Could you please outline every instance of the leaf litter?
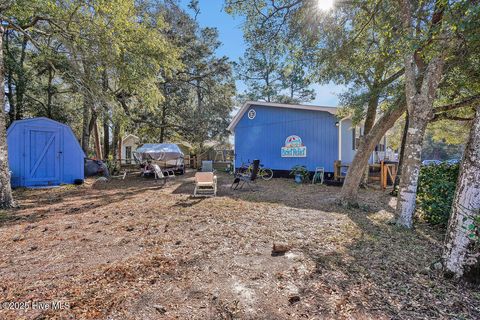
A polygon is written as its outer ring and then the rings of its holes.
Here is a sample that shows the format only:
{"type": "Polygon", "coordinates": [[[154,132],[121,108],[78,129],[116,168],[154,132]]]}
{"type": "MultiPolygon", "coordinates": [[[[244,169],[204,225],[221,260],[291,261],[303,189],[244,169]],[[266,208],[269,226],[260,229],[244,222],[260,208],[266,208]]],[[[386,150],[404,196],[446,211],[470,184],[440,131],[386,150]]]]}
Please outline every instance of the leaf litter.
{"type": "Polygon", "coordinates": [[[229,187],[231,176],[219,174],[219,192],[217,198],[192,198],[193,186],[192,172],[169,181],[165,186],[152,180],[136,177],[101,184],[89,179],[84,185],[35,190],[14,190],[21,208],[3,212],[0,224],[0,301],[66,301],[70,307],[59,310],[0,310],[0,319],[329,319],[476,319],[480,318],[480,297],[476,288],[463,283],[444,279],[440,273],[428,267],[440,258],[444,231],[418,222],[414,231],[405,231],[388,223],[393,217],[392,199],[382,191],[361,190],[362,209],[346,209],[337,206],[334,201],[339,188],[319,185],[296,185],[292,180],[282,179],[258,182],[255,191],[232,191],[229,187]]]}

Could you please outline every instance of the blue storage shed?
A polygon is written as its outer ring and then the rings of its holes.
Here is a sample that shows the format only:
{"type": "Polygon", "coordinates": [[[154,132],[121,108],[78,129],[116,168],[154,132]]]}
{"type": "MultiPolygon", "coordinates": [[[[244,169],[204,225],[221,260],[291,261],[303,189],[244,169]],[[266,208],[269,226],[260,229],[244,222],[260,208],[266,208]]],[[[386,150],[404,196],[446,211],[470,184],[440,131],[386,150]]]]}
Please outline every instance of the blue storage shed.
{"type": "Polygon", "coordinates": [[[336,117],[337,109],[333,107],[271,103],[267,102],[250,101],[245,103],[233,119],[228,128],[234,135],[235,155],[235,167],[240,167],[244,163],[259,158],[264,166],[279,171],[289,171],[295,165],[305,165],[309,171],[314,171],[316,167],[324,167],[326,172],[334,172],[334,160],[341,160],[345,163],[351,162],[355,154],[356,140],[355,130],[350,119],[340,119],[336,117]]]}
{"type": "Polygon", "coordinates": [[[76,179],[84,179],[84,161],[85,155],[77,139],[69,126],[47,118],[42,117],[22,120],[14,121],[7,131],[8,156],[10,169],[12,173],[11,181],[13,187],[17,187],[52,186],[62,184],[70,184],[74,183],[76,179]]]}

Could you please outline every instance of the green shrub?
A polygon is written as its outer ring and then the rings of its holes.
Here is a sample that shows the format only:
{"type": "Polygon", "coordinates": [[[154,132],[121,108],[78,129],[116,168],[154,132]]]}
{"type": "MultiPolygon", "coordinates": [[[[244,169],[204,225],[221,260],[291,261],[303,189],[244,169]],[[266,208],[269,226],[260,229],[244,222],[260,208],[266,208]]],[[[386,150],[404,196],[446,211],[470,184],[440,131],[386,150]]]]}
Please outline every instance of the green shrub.
{"type": "Polygon", "coordinates": [[[450,165],[443,163],[439,165],[423,166],[420,171],[417,198],[418,208],[420,209],[421,215],[425,220],[433,224],[441,224],[445,225],[448,221],[449,216],[456,187],[457,178],[459,173],[459,165],[450,165]]]}

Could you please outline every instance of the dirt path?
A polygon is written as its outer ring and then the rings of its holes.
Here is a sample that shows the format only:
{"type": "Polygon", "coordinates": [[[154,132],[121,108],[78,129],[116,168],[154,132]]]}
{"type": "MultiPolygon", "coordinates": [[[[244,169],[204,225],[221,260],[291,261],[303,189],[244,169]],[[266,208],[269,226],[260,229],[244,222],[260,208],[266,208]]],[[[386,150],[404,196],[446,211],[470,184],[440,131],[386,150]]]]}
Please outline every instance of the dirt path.
{"type": "Polygon", "coordinates": [[[387,223],[392,217],[392,199],[379,192],[362,192],[366,207],[347,211],[336,206],[333,200],[339,189],[335,187],[305,185],[297,186],[290,180],[278,179],[259,183],[255,191],[232,192],[229,188],[230,176],[219,175],[219,196],[215,198],[190,198],[193,188],[192,173],[163,185],[154,181],[137,177],[106,183],[90,181],[82,187],[69,186],[46,190],[18,190],[14,193],[22,207],[18,210],[0,213],[0,301],[36,302],[36,310],[0,310],[0,319],[341,319],[371,319],[480,318],[480,296],[477,289],[443,279],[436,271],[425,269],[439,258],[442,238],[441,232],[420,224],[415,231],[400,230],[387,223]],[[288,244],[293,248],[282,256],[271,256],[273,242],[288,244]],[[69,305],[57,310],[40,310],[38,304],[42,302],[64,302],[69,305]]]}

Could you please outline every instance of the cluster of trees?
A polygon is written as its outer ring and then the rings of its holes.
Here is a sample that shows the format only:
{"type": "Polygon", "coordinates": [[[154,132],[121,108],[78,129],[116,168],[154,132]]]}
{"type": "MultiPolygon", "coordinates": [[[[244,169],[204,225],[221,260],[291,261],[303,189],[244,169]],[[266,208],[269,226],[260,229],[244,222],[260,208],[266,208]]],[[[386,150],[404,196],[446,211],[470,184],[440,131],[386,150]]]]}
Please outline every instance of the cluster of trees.
{"type": "Polygon", "coordinates": [[[398,225],[412,228],[423,141],[427,125],[442,120],[442,127],[449,127],[452,121],[458,121],[470,132],[464,156],[445,244],[444,266],[447,272],[460,276],[479,269],[478,249],[466,229],[471,229],[480,214],[480,137],[479,133],[480,113],[480,2],[464,0],[453,1],[439,0],[415,1],[411,0],[391,1],[337,1],[332,11],[321,11],[317,0],[226,0],[227,11],[245,17],[245,34],[266,45],[273,39],[272,46],[294,47],[303,52],[304,72],[315,82],[331,81],[349,86],[349,90],[341,96],[341,105],[345,106],[344,113],[350,114],[356,122],[364,121],[365,131],[354,159],[348,171],[339,199],[343,204],[356,204],[358,191],[370,155],[378,141],[400,119],[405,115],[400,171],[401,175],[396,212],[398,225]]]}
{"type": "Polygon", "coordinates": [[[183,8],[177,0],[5,0],[0,2],[0,86],[6,90],[0,94],[0,103],[8,113],[0,112],[0,176],[1,190],[0,203],[5,207],[14,205],[10,193],[5,129],[11,122],[27,117],[44,116],[70,125],[76,133],[86,154],[105,159],[117,154],[118,143],[125,132],[136,133],[144,140],[161,143],[166,140],[185,141],[196,148],[201,148],[205,140],[227,136],[226,129],[234,101],[235,86],[231,64],[226,57],[218,57],[215,52],[220,45],[217,29],[201,28],[195,19],[199,12],[198,1],[191,1],[188,8],[183,8]]]}
{"type": "Polygon", "coordinates": [[[274,102],[289,103],[294,103],[307,102],[315,99],[315,93],[311,86],[313,81],[306,72],[306,62],[302,51],[297,49],[282,46],[280,42],[265,42],[259,41],[259,38],[250,38],[246,32],[248,47],[244,55],[239,61],[234,63],[234,67],[237,79],[244,81],[247,87],[246,91],[238,95],[238,100],[248,100],[274,102]],[[296,49],[295,53],[291,52],[296,49]]]}
{"type": "MultiPolygon", "coordinates": [[[[247,88],[244,92],[236,95],[240,102],[248,100],[287,103],[296,103],[307,102],[315,99],[315,92],[310,86],[316,81],[307,71],[309,66],[308,51],[300,41],[294,41],[284,42],[280,35],[270,32],[269,21],[264,21],[266,25],[251,27],[250,23],[246,24],[244,30],[244,38],[247,48],[243,56],[233,63],[236,78],[243,81],[247,88]]],[[[235,9],[227,4],[226,12],[234,14],[235,9]]]]}

